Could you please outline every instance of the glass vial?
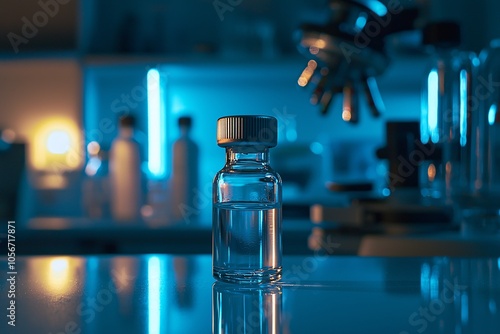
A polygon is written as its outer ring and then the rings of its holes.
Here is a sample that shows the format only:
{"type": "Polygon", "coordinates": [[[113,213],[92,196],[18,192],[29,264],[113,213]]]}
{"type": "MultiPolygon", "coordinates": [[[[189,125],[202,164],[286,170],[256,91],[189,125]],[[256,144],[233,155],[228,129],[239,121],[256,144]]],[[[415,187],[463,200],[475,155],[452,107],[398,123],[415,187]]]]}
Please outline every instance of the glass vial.
{"type": "Polygon", "coordinates": [[[273,282],[281,278],[282,265],[281,228],[282,221],[281,208],[281,177],[269,165],[269,149],[277,145],[277,118],[265,116],[227,116],[219,119],[217,123],[217,144],[226,149],[226,164],[216,175],[213,184],[213,240],[212,245],[213,275],[216,279],[227,282],[256,284],[273,282]]]}

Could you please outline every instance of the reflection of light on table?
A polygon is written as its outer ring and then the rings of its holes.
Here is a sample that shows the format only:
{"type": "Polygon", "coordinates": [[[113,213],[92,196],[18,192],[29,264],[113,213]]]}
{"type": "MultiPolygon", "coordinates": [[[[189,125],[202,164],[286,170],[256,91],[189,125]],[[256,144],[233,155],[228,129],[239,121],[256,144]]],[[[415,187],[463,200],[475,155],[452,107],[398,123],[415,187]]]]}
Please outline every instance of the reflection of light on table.
{"type": "Polygon", "coordinates": [[[62,230],[67,229],[71,227],[71,220],[69,220],[65,218],[44,218],[43,217],[39,218],[31,219],[28,224],[28,228],[33,229],[43,229],[58,230],[62,230]]]}
{"type": "Polygon", "coordinates": [[[62,273],[67,271],[68,267],[68,260],[62,259],[55,259],[51,261],[50,266],[52,272],[57,274],[58,273],[62,273]]]}
{"type": "Polygon", "coordinates": [[[468,296],[466,292],[462,292],[464,293],[461,296],[461,315],[462,325],[467,325],[469,317],[469,307],[468,296]]]}
{"type": "Polygon", "coordinates": [[[421,276],[420,280],[421,290],[421,295],[423,296],[427,296],[430,292],[430,265],[427,263],[423,263],[421,269],[421,276]]]}
{"type": "Polygon", "coordinates": [[[148,259],[148,330],[148,334],[160,334],[160,309],[161,305],[160,300],[160,286],[161,280],[160,261],[158,257],[153,256],[148,259]]]}
{"type": "Polygon", "coordinates": [[[134,312],[135,305],[133,299],[134,294],[133,290],[135,286],[138,274],[137,261],[134,261],[131,257],[125,256],[117,256],[112,259],[110,264],[111,268],[111,275],[112,283],[116,292],[120,307],[120,312],[127,314],[134,312]]]}
{"type": "Polygon", "coordinates": [[[272,311],[270,315],[271,327],[270,329],[272,334],[276,334],[279,327],[280,323],[278,323],[278,315],[277,313],[279,312],[278,307],[277,295],[272,293],[271,297],[271,301],[270,306],[272,311]]]}
{"type": "Polygon", "coordinates": [[[131,291],[134,284],[133,283],[137,275],[137,267],[135,261],[128,257],[117,257],[113,259],[111,264],[112,268],[112,278],[117,290],[122,295],[129,294],[131,291]]]}
{"type": "MultiPolygon", "coordinates": [[[[78,258],[64,257],[52,257],[50,258],[43,258],[31,263],[29,270],[31,275],[35,277],[41,277],[42,281],[40,287],[48,294],[56,296],[70,294],[78,287],[75,286],[76,270],[80,267],[82,260],[78,258]]],[[[83,273],[79,273],[80,276],[83,273]]]]}
{"type": "Polygon", "coordinates": [[[68,259],[64,258],[57,258],[50,261],[49,268],[47,275],[47,286],[52,292],[56,292],[65,293],[68,287],[69,271],[69,266],[68,259]]]}

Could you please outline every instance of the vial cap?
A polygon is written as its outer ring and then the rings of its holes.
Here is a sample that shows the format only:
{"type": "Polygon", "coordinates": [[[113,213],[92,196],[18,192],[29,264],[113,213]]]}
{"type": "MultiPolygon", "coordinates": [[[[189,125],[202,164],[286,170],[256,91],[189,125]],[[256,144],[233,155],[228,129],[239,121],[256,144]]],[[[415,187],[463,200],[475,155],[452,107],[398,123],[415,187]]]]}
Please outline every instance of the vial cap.
{"type": "Polygon", "coordinates": [[[192,118],[189,116],[183,116],[178,119],[178,125],[180,126],[191,127],[192,125],[192,118]]]}
{"type": "Polygon", "coordinates": [[[128,127],[132,128],[135,126],[136,122],[136,120],[134,116],[128,114],[120,117],[119,122],[120,126],[123,127],[128,127]]]}
{"type": "Polygon", "coordinates": [[[251,115],[239,115],[237,116],[227,116],[219,118],[217,122],[217,144],[222,147],[233,146],[254,146],[273,147],[277,145],[277,119],[271,116],[251,115]]]}

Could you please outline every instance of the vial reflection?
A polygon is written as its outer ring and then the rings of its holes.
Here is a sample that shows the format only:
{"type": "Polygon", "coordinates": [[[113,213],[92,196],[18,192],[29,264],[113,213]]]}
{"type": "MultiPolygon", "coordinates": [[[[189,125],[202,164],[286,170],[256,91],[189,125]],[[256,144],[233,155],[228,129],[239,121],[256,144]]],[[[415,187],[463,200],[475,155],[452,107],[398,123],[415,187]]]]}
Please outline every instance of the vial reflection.
{"type": "Polygon", "coordinates": [[[243,286],[216,282],[212,287],[212,332],[217,334],[230,333],[262,334],[266,333],[273,334],[281,333],[282,292],[280,287],[275,285],[255,286],[243,286]]]}

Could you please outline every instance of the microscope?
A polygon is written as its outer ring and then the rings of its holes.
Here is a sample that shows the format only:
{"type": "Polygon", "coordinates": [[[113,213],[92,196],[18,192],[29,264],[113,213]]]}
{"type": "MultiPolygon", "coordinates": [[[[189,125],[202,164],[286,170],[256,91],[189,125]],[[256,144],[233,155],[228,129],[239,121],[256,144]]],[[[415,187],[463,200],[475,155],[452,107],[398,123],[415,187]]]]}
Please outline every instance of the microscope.
{"type": "MultiPolygon", "coordinates": [[[[298,49],[308,60],[307,65],[298,78],[298,85],[302,87],[313,86],[310,101],[313,105],[317,105],[322,115],[327,115],[335,98],[342,98],[340,114],[342,120],[355,125],[360,119],[360,102],[363,97],[370,113],[373,117],[380,117],[384,111],[384,103],[377,84],[377,77],[383,74],[389,66],[391,62],[388,52],[389,37],[398,33],[422,29],[421,8],[416,5],[403,5],[400,1],[392,0],[383,2],[376,0],[329,0],[329,19],[322,23],[308,23],[301,25],[297,33],[298,49]]],[[[417,172],[405,177],[404,182],[395,183],[388,193],[392,194],[397,189],[397,196],[373,197],[367,196],[368,191],[362,185],[352,184],[331,185],[330,190],[337,192],[350,193],[351,203],[350,207],[334,207],[323,204],[312,205],[310,212],[311,221],[318,223],[340,223],[343,227],[384,232],[387,226],[421,226],[423,221],[428,226],[433,228],[448,224],[451,218],[450,210],[441,206],[424,204],[420,201],[418,194],[419,181],[417,172]]],[[[401,159],[408,157],[417,149],[426,149],[420,142],[419,122],[398,122],[388,121],[387,126],[386,146],[377,151],[378,158],[389,160],[389,175],[398,175],[401,168],[401,159]]]]}
{"type": "Polygon", "coordinates": [[[343,100],[341,116],[344,121],[356,124],[359,120],[359,102],[362,95],[366,100],[371,114],[375,117],[379,117],[384,110],[384,104],[378,88],[376,77],[384,73],[391,62],[386,49],[386,40],[388,36],[400,32],[416,29],[415,25],[419,17],[419,11],[417,7],[410,8],[402,5],[398,0],[392,0],[386,5],[377,0],[329,0],[329,20],[323,24],[309,23],[303,24],[298,31],[298,50],[310,60],[298,79],[298,86],[305,87],[311,84],[315,86],[310,100],[312,104],[319,106],[321,114],[325,115],[328,111],[333,100],[337,96],[341,96],[343,100]]]}

